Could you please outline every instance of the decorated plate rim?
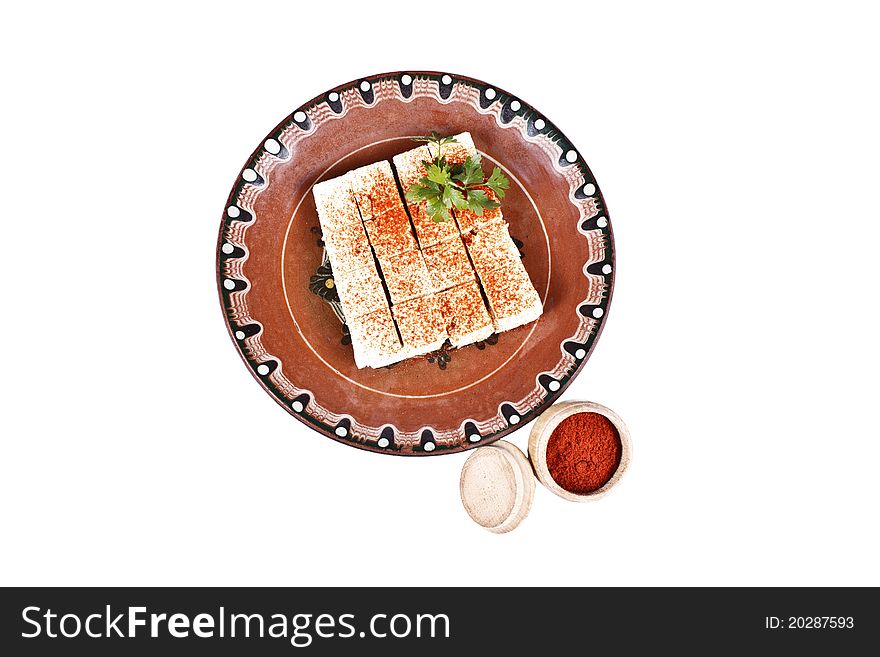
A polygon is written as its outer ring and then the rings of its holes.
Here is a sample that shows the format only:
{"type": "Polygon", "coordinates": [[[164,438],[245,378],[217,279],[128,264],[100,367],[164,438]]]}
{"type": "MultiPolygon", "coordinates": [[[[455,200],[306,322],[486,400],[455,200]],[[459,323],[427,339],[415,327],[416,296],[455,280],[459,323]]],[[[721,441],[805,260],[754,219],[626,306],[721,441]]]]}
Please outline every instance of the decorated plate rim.
{"type": "MultiPolygon", "coordinates": [[[[226,201],[217,241],[216,273],[218,294],[228,334],[251,374],[276,403],[307,426],[338,442],[376,453],[406,456],[423,456],[456,453],[489,444],[515,431],[536,418],[561,396],[588,361],[605,326],[616,279],[616,258],[612,227],[604,198],[592,172],[581,154],[556,126],[530,104],[501,88],[464,75],[420,70],[383,73],[359,78],[325,91],[299,106],[272,129],[246,160],[226,201]],[[515,128],[514,118],[521,117],[525,120],[524,140],[531,141],[537,136],[543,136],[559,149],[559,157],[553,168],[564,176],[564,168],[573,167],[581,174],[582,181],[569,192],[569,199],[580,212],[578,231],[586,236],[587,231],[600,231],[605,258],[583,264],[584,276],[588,265],[601,263],[604,283],[602,296],[589,306],[593,315],[588,317],[582,311],[587,299],[577,304],[576,312],[580,320],[579,329],[586,323],[590,326],[584,343],[573,343],[572,336],[560,342],[561,358],[557,370],[567,354],[575,363],[565,376],[551,380],[557,387],[543,386],[543,395],[534,407],[520,413],[514,402],[503,401],[498,404],[498,413],[506,420],[503,427],[471,439],[466,434],[457,443],[438,442],[427,424],[414,433],[422,435],[418,444],[409,444],[407,450],[396,444],[397,431],[390,439],[383,437],[387,428],[396,429],[392,420],[376,428],[381,433],[377,439],[358,439],[350,429],[353,417],[346,413],[338,414],[343,420],[330,425],[309,412],[309,403],[314,401],[314,393],[306,403],[296,401],[305,395],[287,396],[271,380],[274,369],[280,369],[281,358],[267,353],[259,360],[247,356],[241,342],[253,336],[240,336],[230,317],[230,294],[243,290],[226,288],[231,277],[224,275],[224,263],[243,256],[224,251],[225,236],[232,222],[252,223],[256,217],[240,205],[242,191],[250,186],[260,188],[264,181],[257,170],[266,154],[282,162],[286,147],[279,137],[294,125],[309,136],[313,126],[310,114],[324,104],[332,111],[346,92],[357,92],[371,108],[379,103],[373,95],[374,85],[390,80],[398,85],[405,102],[413,98],[416,80],[434,82],[441,99],[450,98],[457,82],[479,90],[481,113],[496,105],[495,119],[501,129],[515,128]],[[594,200],[595,213],[585,218],[582,209],[574,200],[594,200]],[[567,342],[579,347],[572,353],[566,351],[567,342]],[[269,150],[270,141],[281,147],[275,153],[269,150]],[[502,411],[505,404],[513,409],[513,414],[502,411]],[[582,226],[592,220],[594,227],[587,229],[582,226]]],[[[473,417],[461,421],[458,431],[464,434],[465,424],[474,424],[473,417]]],[[[252,321],[260,328],[254,335],[259,336],[263,329],[257,320],[252,321]]],[[[537,372],[534,378],[537,382],[545,372],[537,372]]],[[[245,281],[244,291],[249,290],[249,282],[245,281]]]]}

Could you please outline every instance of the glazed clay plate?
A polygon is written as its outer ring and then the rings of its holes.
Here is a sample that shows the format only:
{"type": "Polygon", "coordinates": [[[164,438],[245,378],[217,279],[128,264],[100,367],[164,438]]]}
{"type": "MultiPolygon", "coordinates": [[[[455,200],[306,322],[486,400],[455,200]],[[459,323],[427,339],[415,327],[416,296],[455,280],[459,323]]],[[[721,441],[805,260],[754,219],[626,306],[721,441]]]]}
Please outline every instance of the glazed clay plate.
{"type": "Polygon", "coordinates": [[[241,356],[259,383],[288,412],[317,431],[349,445],[387,454],[420,455],[451,453],[494,441],[536,417],[559,396],[585,363],[601,331],[611,296],[614,270],[612,230],[599,189],[580,153],[546,117],[522,100],[494,86],[462,76],[412,71],[367,77],[336,87],[304,104],[278,125],[246,162],[227,201],[218,242],[218,283],[227,326],[241,356]],[[463,348],[444,350],[379,369],[357,369],[323,246],[311,188],[314,183],[416,147],[411,137],[433,132],[448,135],[469,131],[486,164],[500,167],[512,183],[501,207],[545,310],[540,320],[463,348]]]}

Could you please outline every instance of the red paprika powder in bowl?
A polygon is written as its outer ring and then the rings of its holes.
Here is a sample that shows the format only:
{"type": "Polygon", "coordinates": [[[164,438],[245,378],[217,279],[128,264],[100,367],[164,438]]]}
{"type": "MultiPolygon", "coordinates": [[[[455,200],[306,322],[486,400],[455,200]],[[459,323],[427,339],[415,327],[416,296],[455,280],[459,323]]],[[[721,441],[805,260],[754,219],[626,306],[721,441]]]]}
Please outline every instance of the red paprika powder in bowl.
{"type": "Polygon", "coordinates": [[[537,420],[531,431],[529,442],[529,455],[537,477],[543,485],[561,497],[574,501],[584,501],[596,499],[609,491],[620,479],[628,466],[631,456],[631,445],[628,430],[618,415],[604,406],[590,402],[571,401],[554,405],[537,420]]]}

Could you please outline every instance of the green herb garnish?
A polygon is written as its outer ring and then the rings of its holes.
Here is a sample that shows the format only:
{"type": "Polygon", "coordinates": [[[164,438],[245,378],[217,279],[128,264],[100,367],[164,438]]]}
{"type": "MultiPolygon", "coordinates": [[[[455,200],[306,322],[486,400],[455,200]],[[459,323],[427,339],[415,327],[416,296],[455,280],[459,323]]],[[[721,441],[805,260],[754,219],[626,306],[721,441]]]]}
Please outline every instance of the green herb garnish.
{"type": "Polygon", "coordinates": [[[484,188],[490,189],[499,199],[503,199],[510,182],[497,166],[486,180],[482,167],[480,155],[468,156],[463,164],[450,166],[443,155],[443,146],[452,143],[457,143],[454,137],[442,137],[435,132],[428,136],[414,138],[414,141],[425,142],[435,145],[436,155],[433,161],[423,161],[425,175],[406,192],[407,200],[414,203],[425,201],[429,216],[437,223],[451,220],[451,209],[469,210],[482,217],[484,210],[500,207],[500,203],[489,197],[484,188]]]}

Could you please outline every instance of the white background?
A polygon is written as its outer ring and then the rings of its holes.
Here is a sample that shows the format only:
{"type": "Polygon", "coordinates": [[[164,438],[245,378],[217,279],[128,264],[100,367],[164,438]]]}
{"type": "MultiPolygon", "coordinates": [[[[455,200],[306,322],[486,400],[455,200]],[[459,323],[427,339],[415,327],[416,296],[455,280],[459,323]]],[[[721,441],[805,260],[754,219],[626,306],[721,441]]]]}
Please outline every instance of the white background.
{"type": "MultiPolygon", "coordinates": [[[[15,4],[4,10],[2,136],[2,412],[0,584],[218,585],[567,584],[594,585],[878,585],[878,268],[880,236],[876,17],[854,4],[738,3],[725,9],[666,3],[584,5],[543,0],[530,3],[450,3],[442,20],[417,3],[151,3],[142,7],[15,4]],[[224,201],[244,160],[273,126],[301,103],[328,88],[362,75],[408,68],[468,74],[510,90],[551,118],[572,139],[592,167],[608,202],[618,247],[617,285],[606,329],[593,356],[564,398],[597,400],[620,412],[632,431],[635,461],[617,490],[599,502],[577,505],[538,487],[530,517],[512,534],[495,536],[470,523],[458,500],[458,476],[466,454],[420,459],[389,458],[349,448],[313,433],[276,406],[244,368],[224,328],[215,285],[215,241],[224,201]]],[[[528,428],[511,438],[524,449],[528,428]]]]}

